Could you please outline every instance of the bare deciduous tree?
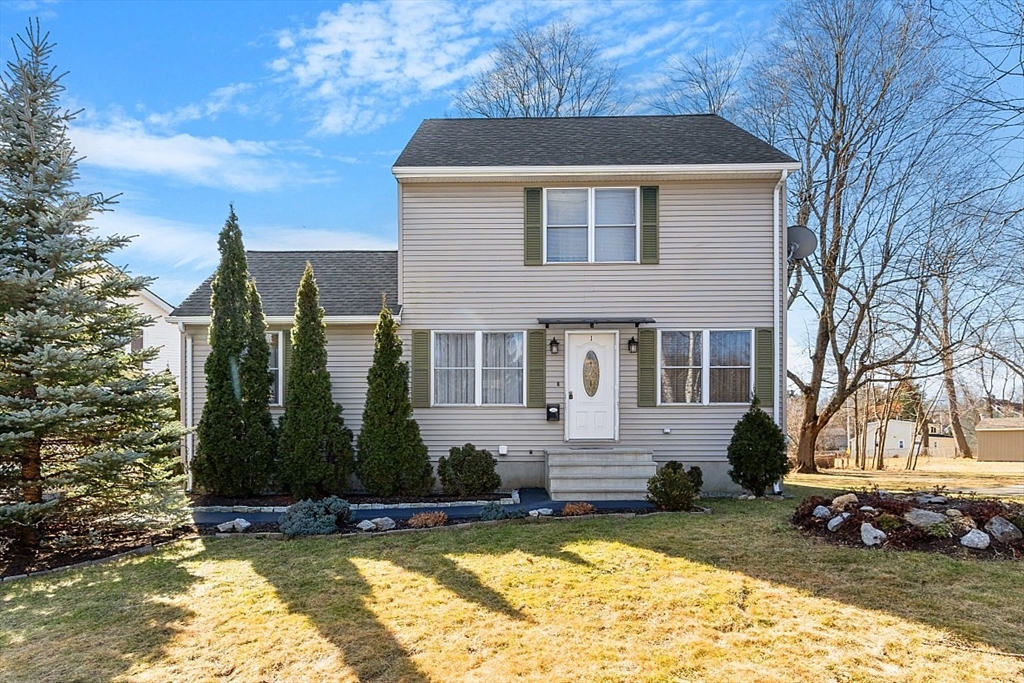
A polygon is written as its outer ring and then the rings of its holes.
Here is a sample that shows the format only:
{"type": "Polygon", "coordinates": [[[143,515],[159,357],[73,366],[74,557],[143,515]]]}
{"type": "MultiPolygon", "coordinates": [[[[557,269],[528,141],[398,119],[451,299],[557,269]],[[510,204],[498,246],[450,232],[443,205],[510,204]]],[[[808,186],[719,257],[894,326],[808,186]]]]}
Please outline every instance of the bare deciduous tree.
{"type": "Polygon", "coordinates": [[[741,45],[734,54],[724,56],[716,52],[709,41],[700,52],[683,57],[670,58],[666,68],[667,81],[661,94],[650,102],[653,107],[666,114],[714,114],[730,117],[741,92],[740,72],[745,55],[745,48],[741,45]]]}
{"type": "Polygon", "coordinates": [[[475,76],[465,90],[454,97],[454,104],[462,115],[492,118],[521,117],[595,116],[618,113],[620,106],[618,99],[619,76],[616,68],[601,58],[599,43],[584,34],[571,19],[566,19],[539,29],[522,23],[513,29],[511,37],[498,44],[493,55],[494,67],[475,76]]]}
{"type": "Polygon", "coordinates": [[[789,373],[805,404],[797,455],[799,472],[813,472],[816,438],[849,397],[876,372],[910,360],[921,330],[923,287],[922,247],[928,241],[926,214],[929,178],[949,160],[947,129],[953,108],[944,100],[928,17],[918,6],[851,0],[801,0],[781,13],[778,27],[755,74],[760,111],[773,113],[757,132],[774,135],[772,142],[793,154],[804,167],[791,184],[797,221],[818,233],[818,252],[799,266],[804,298],[816,315],[808,377],[789,373]],[[835,385],[830,397],[821,403],[826,383],[835,385]]]}

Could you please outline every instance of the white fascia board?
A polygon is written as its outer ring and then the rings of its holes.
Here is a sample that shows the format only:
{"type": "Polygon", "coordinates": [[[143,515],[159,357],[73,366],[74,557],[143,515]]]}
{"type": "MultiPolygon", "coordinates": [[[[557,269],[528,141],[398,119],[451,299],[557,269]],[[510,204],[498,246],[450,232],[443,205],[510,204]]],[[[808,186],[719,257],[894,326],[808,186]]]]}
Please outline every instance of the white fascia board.
{"type": "Polygon", "coordinates": [[[392,171],[396,179],[439,178],[467,179],[476,178],[493,178],[513,176],[532,177],[588,177],[614,175],[655,175],[678,176],[710,174],[777,173],[782,170],[795,171],[801,169],[798,162],[781,163],[721,164],[663,165],[557,166],[499,166],[489,167],[481,166],[403,167],[393,166],[392,171]]]}
{"type": "MultiPolygon", "coordinates": [[[[327,315],[323,317],[324,324],[353,325],[376,324],[379,320],[379,316],[375,315],[353,316],[333,316],[327,315]]],[[[188,325],[209,325],[211,321],[211,316],[176,316],[166,318],[170,322],[180,323],[188,325]]],[[[267,324],[292,324],[294,320],[293,316],[267,316],[265,319],[267,324]]],[[[396,324],[401,324],[401,314],[392,314],[396,324]]]]}

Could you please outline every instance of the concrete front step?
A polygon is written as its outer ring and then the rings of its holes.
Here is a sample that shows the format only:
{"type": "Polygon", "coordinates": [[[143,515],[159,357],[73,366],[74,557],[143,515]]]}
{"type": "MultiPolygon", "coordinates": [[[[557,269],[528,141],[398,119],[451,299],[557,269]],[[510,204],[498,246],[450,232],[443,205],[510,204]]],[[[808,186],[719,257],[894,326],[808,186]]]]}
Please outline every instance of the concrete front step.
{"type": "Polygon", "coordinates": [[[551,449],[547,451],[547,487],[553,501],[606,500],[643,500],[647,493],[647,482],[656,472],[657,466],[653,461],[651,451],[642,449],[610,447],[551,449]]]}
{"type": "Polygon", "coordinates": [[[577,476],[594,476],[619,477],[642,476],[648,479],[656,473],[657,466],[653,463],[625,463],[609,464],[597,462],[581,463],[549,464],[548,468],[549,478],[557,478],[577,476]]]}

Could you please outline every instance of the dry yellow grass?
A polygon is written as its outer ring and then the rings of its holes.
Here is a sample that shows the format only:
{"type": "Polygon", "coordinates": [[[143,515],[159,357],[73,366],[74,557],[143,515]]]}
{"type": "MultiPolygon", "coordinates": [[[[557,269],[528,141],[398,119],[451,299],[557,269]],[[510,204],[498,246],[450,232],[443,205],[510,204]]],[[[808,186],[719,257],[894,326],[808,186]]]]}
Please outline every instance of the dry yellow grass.
{"type": "Polygon", "coordinates": [[[794,502],[712,501],[713,515],[656,515],[627,520],[605,518],[510,525],[381,537],[308,539],[285,542],[250,539],[208,539],[182,543],[151,556],[0,586],[0,681],[82,681],[644,681],[1024,681],[1024,657],[1024,620],[1024,564],[832,547],[798,534],[786,521],[794,502]]]}
{"type": "Polygon", "coordinates": [[[905,458],[890,458],[885,461],[886,469],[881,471],[837,468],[824,470],[814,475],[793,474],[786,477],[787,483],[823,489],[861,489],[875,486],[892,491],[926,490],[941,486],[951,491],[982,491],[1024,486],[1024,463],[981,462],[971,459],[933,458],[921,457],[914,471],[904,470],[905,458]]]}

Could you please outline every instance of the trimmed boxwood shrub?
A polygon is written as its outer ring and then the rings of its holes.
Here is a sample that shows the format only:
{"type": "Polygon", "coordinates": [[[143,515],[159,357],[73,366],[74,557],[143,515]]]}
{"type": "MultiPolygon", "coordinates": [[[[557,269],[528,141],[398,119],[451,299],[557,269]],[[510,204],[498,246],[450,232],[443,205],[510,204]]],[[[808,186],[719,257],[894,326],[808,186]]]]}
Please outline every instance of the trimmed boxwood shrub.
{"type": "Polygon", "coordinates": [[[694,477],[702,481],[702,475],[698,467],[691,468],[692,478],[677,461],[669,461],[659,470],[657,474],[648,480],[648,491],[647,500],[661,510],[674,511],[687,511],[693,507],[697,491],[694,485],[694,477]]]}
{"type": "Polygon", "coordinates": [[[451,447],[448,458],[442,456],[439,460],[437,470],[444,492],[449,495],[460,496],[471,496],[491,493],[501,485],[501,480],[495,469],[497,463],[491,452],[485,449],[478,449],[470,442],[461,447],[451,447]]]}
{"type": "Polygon", "coordinates": [[[279,522],[280,531],[290,537],[337,533],[340,529],[350,518],[350,506],[348,502],[335,496],[331,496],[318,500],[305,500],[295,503],[280,517],[279,522]]]}

